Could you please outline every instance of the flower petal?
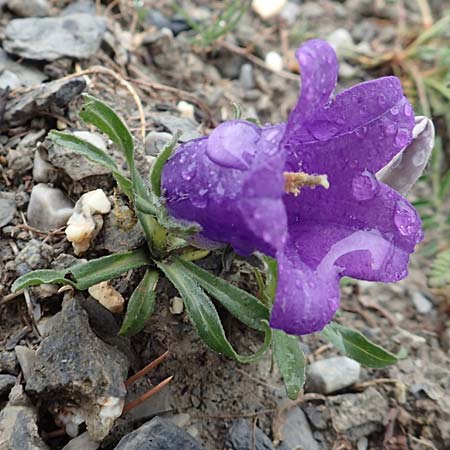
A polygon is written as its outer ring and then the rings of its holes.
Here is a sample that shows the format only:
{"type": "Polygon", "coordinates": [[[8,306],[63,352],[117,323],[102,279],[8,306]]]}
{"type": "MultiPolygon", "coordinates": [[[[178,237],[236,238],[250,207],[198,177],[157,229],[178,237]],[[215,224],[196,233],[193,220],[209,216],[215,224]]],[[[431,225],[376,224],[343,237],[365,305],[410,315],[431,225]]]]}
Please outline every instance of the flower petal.
{"type": "Polygon", "coordinates": [[[314,118],[317,112],[322,108],[329,103],[332,94],[336,86],[338,71],[338,62],[336,54],[331,45],[324,41],[318,39],[314,39],[306,42],[297,50],[296,55],[300,67],[301,77],[301,90],[299,98],[289,117],[286,136],[284,140],[286,142],[290,141],[290,136],[294,136],[301,132],[304,124],[314,118]]]}
{"type": "Polygon", "coordinates": [[[262,128],[245,121],[229,121],[216,128],[209,138],[203,138],[188,142],[180,146],[164,167],[162,181],[168,208],[174,217],[199,223],[203,229],[201,237],[211,241],[231,244],[240,254],[248,254],[256,250],[272,255],[284,245],[287,229],[287,219],[282,198],[284,191],[283,169],[285,156],[279,144],[284,132],[284,125],[280,125],[262,128]]]}

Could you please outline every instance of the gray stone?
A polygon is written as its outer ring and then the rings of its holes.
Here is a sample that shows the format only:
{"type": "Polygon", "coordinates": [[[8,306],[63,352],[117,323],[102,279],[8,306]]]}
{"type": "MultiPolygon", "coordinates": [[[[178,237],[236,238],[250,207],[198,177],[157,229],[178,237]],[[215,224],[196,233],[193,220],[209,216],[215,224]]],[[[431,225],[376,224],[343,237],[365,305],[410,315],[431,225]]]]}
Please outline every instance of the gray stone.
{"type": "Polygon", "coordinates": [[[56,168],[53,166],[46,160],[44,151],[40,149],[37,149],[34,154],[33,171],[33,177],[34,181],[40,183],[44,183],[50,181],[53,174],[55,174],[56,168]]]}
{"type": "Polygon", "coordinates": [[[92,440],[92,439],[86,431],[78,436],[70,440],[61,450],[96,450],[100,446],[100,442],[92,440]]]}
{"type": "Polygon", "coordinates": [[[14,375],[18,375],[18,363],[16,355],[14,351],[0,351],[0,373],[6,373],[14,375]]]}
{"type": "Polygon", "coordinates": [[[254,73],[252,64],[246,63],[242,65],[240,70],[239,81],[242,88],[248,90],[252,89],[256,86],[255,85],[254,73]]]}
{"type": "Polygon", "coordinates": [[[178,131],[181,131],[181,135],[178,142],[185,142],[202,136],[198,130],[199,125],[192,119],[175,116],[167,113],[153,113],[152,116],[154,122],[161,125],[165,128],[173,135],[178,131]]]}
{"type": "Polygon", "coordinates": [[[35,350],[25,346],[19,345],[15,347],[15,351],[22,373],[25,383],[29,379],[34,369],[35,362],[36,358],[36,354],[35,350]]]}
{"type": "Polygon", "coordinates": [[[12,221],[16,211],[15,197],[13,193],[0,192],[0,228],[3,227],[12,221]]]}
{"type": "MultiPolygon", "coordinates": [[[[227,447],[231,450],[247,450],[252,448],[253,434],[253,428],[250,422],[241,418],[240,420],[234,421],[227,434],[226,443],[227,447]]],[[[254,446],[254,450],[274,450],[271,440],[264,434],[262,430],[256,427],[254,437],[255,437],[254,446]]]]}
{"type": "Polygon", "coordinates": [[[172,416],[166,416],[166,419],[173,423],[174,424],[178,427],[183,428],[189,425],[191,418],[189,414],[185,413],[180,413],[172,416]]]}
{"type": "Polygon", "coordinates": [[[15,174],[20,176],[24,175],[32,168],[33,164],[32,160],[33,156],[33,152],[31,148],[24,147],[19,145],[16,149],[9,149],[6,159],[7,159],[8,165],[9,170],[15,174]]]}
{"type": "MultiPolygon", "coordinates": [[[[159,414],[170,412],[172,409],[173,399],[170,391],[170,387],[167,387],[136,407],[132,409],[129,413],[130,418],[134,421],[139,421],[148,420],[159,414]]],[[[144,380],[145,388],[136,390],[133,394],[129,394],[127,398],[127,402],[133,401],[135,399],[151,388],[144,380]]],[[[173,420],[170,422],[174,423],[173,420]]]]}
{"type": "Polygon", "coordinates": [[[73,211],[73,206],[71,202],[60,189],[50,187],[45,184],[41,183],[33,187],[27,211],[27,215],[28,221],[31,226],[43,231],[48,231],[59,228],[66,225],[68,219],[71,215],[73,211]]]}
{"type": "Polygon", "coordinates": [[[350,52],[354,51],[354,44],[353,39],[349,31],[344,28],[339,28],[334,31],[328,36],[327,40],[332,46],[336,52],[339,57],[343,57],[348,56],[350,52]]]}
{"type": "Polygon", "coordinates": [[[75,298],[64,301],[62,310],[59,314],[59,323],[57,327],[53,327],[49,336],[43,340],[36,354],[35,370],[25,386],[29,394],[39,398],[50,409],[63,399],[69,404],[77,405],[73,413],[84,418],[89,435],[95,440],[102,440],[110,431],[115,419],[121,414],[126,393],[124,382],[128,372],[129,363],[123,353],[100,340],[90,328],[88,316],[78,300],[75,298]]]}
{"type": "Polygon", "coordinates": [[[158,156],[165,146],[171,142],[173,138],[171,134],[164,132],[151,131],[146,137],[145,142],[145,154],[151,156],[158,156]]]}
{"type": "Polygon", "coordinates": [[[46,17],[49,13],[49,5],[47,0],[8,0],[7,4],[8,8],[18,16],[25,17],[46,17]]]}
{"type": "Polygon", "coordinates": [[[61,11],[60,15],[65,16],[73,14],[82,13],[92,15],[96,15],[96,7],[95,3],[91,0],[80,0],[76,1],[72,1],[61,11]]]}
{"type": "Polygon", "coordinates": [[[138,429],[122,438],[114,450],[203,450],[203,448],[190,434],[174,425],[174,424],[159,417],[155,418],[143,425],[138,429]]]}
{"type": "Polygon", "coordinates": [[[331,417],[328,409],[325,405],[321,404],[311,403],[306,403],[302,408],[306,414],[310,423],[311,423],[314,428],[320,430],[324,430],[328,429],[329,425],[329,421],[331,417]]]}
{"type": "Polygon", "coordinates": [[[36,239],[31,239],[23,248],[15,258],[14,261],[7,262],[6,269],[9,270],[15,270],[18,275],[20,276],[33,270],[44,268],[47,264],[53,253],[53,248],[49,245],[42,242],[36,239]]]}
{"type": "Polygon", "coordinates": [[[319,450],[319,445],[314,437],[307,419],[302,409],[298,407],[291,408],[287,414],[281,430],[283,439],[283,443],[286,449],[294,450],[300,447],[304,450],[319,450]]]}
{"type": "Polygon", "coordinates": [[[311,364],[307,368],[307,376],[308,390],[311,391],[326,394],[338,391],[350,386],[358,381],[360,376],[360,364],[356,361],[344,356],[337,356],[317,361],[311,364]]]}
{"type": "Polygon", "coordinates": [[[96,241],[96,247],[102,250],[106,250],[111,253],[123,252],[138,248],[145,244],[145,237],[142,229],[140,225],[136,220],[134,213],[124,204],[118,199],[112,212],[105,217],[103,227],[96,241]]]}
{"type": "Polygon", "coordinates": [[[362,437],[381,429],[389,408],[388,402],[374,387],[370,387],[363,392],[356,394],[346,394],[332,397],[328,397],[327,403],[331,410],[332,423],[335,430],[339,433],[346,433],[351,440],[356,441],[362,437]]]}
{"type": "Polygon", "coordinates": [[[5,408],[0,413],[0,448],[7,450],[49,450],[49,447],[43,442],[38,433],[37,418],[37,413],[24,393],[21,385],[16,385],[12,390],[9,397],[9,401],[5,408]]]}
{"type": "Polygon", "coordinates": [[[357,443],[357,450],[367,450],[369,445],[369,443],[367,437],[364,436],[360,438],[357,443]]]}
{"type": "Polygon", "coordinates": [[[20,80],[20,84],[27,87],[32,85],[39,84],[47,78],[45,74],[37,68],[31,64],[26,62],[21,62],[20,64],[10,57],[7,54],[1,47],[0,50],[0,73],[10,72],[16,76],[20,80]]]}
{"type": "Polygon", "coordinates": [[[6,104],[4,118],[5,125],[13,127],[25,124],[30,119],[37,116],[42,113],[51,112],[61,113],[62,109],[75,97],[82,93],[86,87],[86,81],[81,78],[63,79],[41,84],[9,99],[6,104]]]}
{"type": "MultiPolygon", "coordinates": [[[[83,156],[69,148],[55,144],[51,144],[48,149],[48,160],[53,166],[63,170],[73,181],[78,181],[90,176],[110,174],[110,170],[98,164],[92,162],[83,156]]],[[[94,145],[102,150],[106,151],[106,143],[100,134],[86,131],[76,131],[72,133],[79,138],[85,140],[94,145]]]]}
{"type": "Polygon", "coordinates": [[[421,292],[415,291],[412,296],[412,300],[416,309],[418,313],[423,314],[428,314],[432,311],[433,307],[433,305],[421,292]]]}
{"type": "Polygon", "coordinates": [[[5,70],[0,76],[0,89],[5,89],[10,88],[8,89],[13,90],[20,87],[21,85],[21,81],[19,77],[14,73],[8,70],[5,70]]]}
{"type": "Polygon", "coordinates": [[[47,60],[52,61],[62,57],[89,58],[99,49],[106,26],[104,19],[87,14],[73,14],[60,17],[16,19],[10,21],[5,30],[5,39],[2,47],[8,52],[33,60],[47,60]]]}
{"type": "Polygon", "coordinates": [[[16,382],[16,377],[6,374],[0,374],[0,398],[8,394],[16,382]]]}

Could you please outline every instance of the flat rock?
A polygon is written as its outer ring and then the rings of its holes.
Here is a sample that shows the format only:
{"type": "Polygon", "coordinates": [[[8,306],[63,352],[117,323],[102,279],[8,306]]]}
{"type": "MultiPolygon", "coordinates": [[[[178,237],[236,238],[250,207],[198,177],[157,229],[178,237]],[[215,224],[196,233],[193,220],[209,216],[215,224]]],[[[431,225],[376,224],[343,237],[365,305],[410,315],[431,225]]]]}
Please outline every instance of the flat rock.
{"type": "Polygon", "coordinates": [[[193,120],[188,118],[183,117],[179,117],[171,114],[165,113],[152,113],[152,117],[155,123],[162,125],[166,129],[173,135],[178,131],[182,132],[179,139],[179,142],[185,142],[202,136],[199,131],[199,124],[193,120]]]}
{"type": "Polygon", "coordinates": [[[49,450],[49,447],[43,442],[38,433],[37,418],[37,413],[27,397],[24,393],[21,385],[17,385],[12,390],[9,397],[9,401],[5,408],[0,413],[0,448],[7,450],[49,450]]]}
{"type": "Polygon", "coordinates": [[[61,113],[62,109],[67,106],[72,99],[82,93],[86,87],[86,82],[81,76],[80,78],[64,79],[48,82],[29,89],[24,92],[17,93],[13,96],[8,97],[3,118],[6,126],[14,127],[25,124],[29,119],[38,116],[42,113],[51,112],[61,113]]]}
{"type": "Polygon", "coordinates": [[[89,58],[98,50],[106,27],[105,20],[90,14],[72,14],[58,17],[14,19],[9,22],[5,30],[5,39],[2,47],[8,52],[33,60],[45,60],[52,61],[62,57],[83,58],[89,58]]]}
{"type": "Polygon", "coordinates": [[[202,446],[188,433],[170,422],[158,417],[154,417],[151,421],[146,423],[136,430],[122,438],[114,450],[200,450],[204,450],[202,446]]]}
{"type": "Polygon", "coordinates": [[[304,450],[319,450],[319,445],[314,437],[307,419],[302,409],[298,407],[291,408],[286,416],[285,420],[282,427],[282,432],[284,448],[291,450],[295,450],[300,447],[304,450]]]}
{"type": "Polygon", "coordinates": [[[0,228],[6,225],[11,222],[15,214],[16,210],[15,197],[13,193],[0,192],[0,228]]]}
{"type": "MultiPolygon", "coordinates": [[[[5,74],[3,73],[8,72],[14,75],[19,81],[21,86],[26,86],[26,87],[41,83],[42,82],[47,79],[46,75],[32,64],[25,62],[18,63],[12,58],[0,47],[0,73],[5,74]]],[[[11,89],[14,88],[10,85],[11,89]]]]}
{"type": "Polygon", "coordinates": [[[0,374],[0,398],[8,394],[15,384],[16,382],[16,377],[6,374],[0,374]]]}
{"type": "Polygon", "coordinates": [[[0,373],[6,373],[14,375],[18,375],[18,363],[16,355],[14,351],[0,351],[0,373]]]}
{"type": "Polygon", "coordinates": [[[41,183],[34,186],[31,195],[27,211],[27,216],[29,224],[33,227],[43,231],[48,231],[59,228],[66,225],[68,219],[71,215],[73,211],[73,206],[71,202],[60,189],[49,187],[47,184],[41,183]]]}
{"type": "MultiPolygon", "coordinates": [[[[247,450],[252,448],[253,434],[253,428],[250,422],[241,418],[240,420],[234,421],[227,434],[226,443],[228,449],[235,450],[247,450]]],[[[262,430],[257,427],[255,429],[255,442],[254,440],[255,450],[275,450],[269,437],[264,434],[262,430]]]]}
{"type": "Polygon", "coordinates": [[[350,386],[358,381],[360,376],[360,364],[356,361],[344,356],[337,356],[316,361],[307,367],[307,376],[308,390],[311,391],[326,394],[338,391],[350,386]]]}
{"type": "Polygon", "coordinates": [[[362,437],[382,428],[389,409],[388,401],[373,387],[370,387],[363,392],[356,394],[346,394],[330,397],[329,396],[327,401],[331,411],[331,416],[334,429],[339,433],[346,433],[350,439],[356,441],[362,437]]]}
{"type": "MultiPolygon", "coordinates": [[[[49,336],[43,340],[36,354],[35,370],[26,384],[26,389],[29,394],[38,398],[50,408],[56,406],[55,401],[60,405],[62,401],[72,405],[71,414],[85,420],[89,434],[93,440],[102,440],[110,431],[115,419],[121,415],[126,393],[124,382],[128,372],[129,362],[122,352],[100,340],[90,328],[88,315],[76,298],[66,300],[60,313],[58,326],[52,328],[49,336]]],[[[71,423],[72,431],[76,431],[77,423],[71,423]]],[[[68,421],[70,417],[66,416],[61,419],[68,421]]]]}
{"type": "Polygon", "coordinates": [[[17,255],[14,260],[7,263],[6,268],[8,270],[15,270],[18,275],[20,276],[33,270],[45,268],[53,253],[53,249],[51,246],[36,239],[31,239],[22,249],[17,255]]]}
{"type": "Polygon", "coordinates": [[[165,146],[170,143],[173,137],[170,133],[154,131],[152,131],[145,137],[145,145],[144,150],[146,155],[153,156],[158,156],[165,146]]]}
{"type": "MultiPolygon", "coordinates": [[[[55,167],[63,170],[72,180],[77,181],[81,180],[87,177],[109,174],[110,170],[98,164],[93,163],[83,156],[68,148],[51,143],[48,148],[48,162],[52,164],[55,167]]],[[[73,134],[79,138],[85,140],[106,152],[106,143],[100,134],[86,131],[74,131],[73,134]]]]}
{"type": "Polygon", "coordinates": [[[8,8],[18,16],[25,17],[46,17],[49,13],[49,5],[47,0],[8,0],[7,4],[8,8]]]}
{"type": "Polygon", "coordinates": [[[15,351],[25,382],[29,379],[33,371],[36,357],[36,351],[28,347],[19,345],[15,347],[15,351]]]}

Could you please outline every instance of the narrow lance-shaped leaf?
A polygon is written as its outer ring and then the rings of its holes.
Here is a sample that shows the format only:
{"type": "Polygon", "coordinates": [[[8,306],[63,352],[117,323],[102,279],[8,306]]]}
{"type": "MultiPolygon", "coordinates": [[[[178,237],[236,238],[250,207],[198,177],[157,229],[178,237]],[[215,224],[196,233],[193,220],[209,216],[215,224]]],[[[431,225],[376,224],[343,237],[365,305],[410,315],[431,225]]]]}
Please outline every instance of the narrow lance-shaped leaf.
{"type": "Polygon", "coordinates": [[[143,278],[131,296],[127,308],[126,314],[119,333],[124,336],[133,336],[142,330],[154,310],[155,302],[156,299],[155,290],[158,279],[158,272],[150,270],[147,270],[143,278]]]}
{"type": "Polygon", "coordinates": [[[124,153],[130,170],[134,165],[134,146],[133,139],[127,127],[115,112],[107,105],[103,102],[88,94],[84,94],[85,103],[79,114],[84,121],[95,126],[109,137],[124,153]]]}
{"type": "Polygon", "coordinates": [[[216,352],[221,353],[242,363],[250,363],[256,361],[266,352],[270,345],[272,337],[271,329],[266,321],[264,345],[254,354],[249,356],[244,356],[237,354],[227,339],[225,335],[221,321],[216,309],[213,303],[197,283],[182,266],[173,264],[169,262],[155,261],[158,266],[177,289],[182,297],[190,319],[203,341],[216,352]]]}
{"type": "Polygon", "coordinates": [[[235,317],[242,322],[252,328],[263,331],[265,327],[262,323],[263,320],[268,321],[269,317],[269,311],[257,298],[243,290],[234,286],[204,270],[192,263],[184,259],[178,258],[171,264],[179,270],[188,272],[190,277],[194,279],[200,286],[212,296],[235,317]]]}
{"type": "Polygon", "coordinates": [[[373,343],[360,333],[356,331],[336,323],[332,322],[324,328],[320,334],[331,343],[340,351],[347,356],[369,367],[376,368],[382,368],[395,363],[406,355],[402,354],[396,355],[384,349],[380,346],[373,343]]]}
{"type": "Polygon", "coordinates": [[[119,169],[114,159],[101,149],[87,141],[72,134],[59,132],[54,130],[49,133],[49,138],[56,144],[68,148],[85,157],[91,161],[100,165],[110,170],[124,194],[133,199],[131,180],[124,175],[119,169]]]}
{"type": "Polygon", "coordinates": [[[283,379],[288,397],[293,400],[297,398],[299,393],[303,386],[305,381],[305,360],[304,355],[300,347],[298,339],[296,336],[289,335],[282,331],[274,329],[273,332],[273,336],[272,345],[276,362],[283,379]]]}
{"type": "Polygon", "coordinates": [[[141,248],[130,252],[119,254],[110,255],[79,264],[73,266],[62,270],[55,270],[47,269],[30,272],[18,278],[12,286],[12,291],[15,292],[26,287],[44,284],[62,284],[71,285],[80,290],[83,290],[102,281],[105,281],[116,277],[129,270],[143,266],[149,263],[147,255],[141,248]]]}

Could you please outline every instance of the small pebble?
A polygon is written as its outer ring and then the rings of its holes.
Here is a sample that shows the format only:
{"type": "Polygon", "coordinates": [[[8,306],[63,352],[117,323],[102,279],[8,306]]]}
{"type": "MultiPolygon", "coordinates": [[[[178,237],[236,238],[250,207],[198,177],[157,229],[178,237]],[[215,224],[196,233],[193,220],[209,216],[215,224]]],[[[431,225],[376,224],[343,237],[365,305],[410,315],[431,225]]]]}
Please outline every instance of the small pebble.
{"type": "Polygon", "coordinates": [[[70,201],[60,189],[50,187],[45,183],[35,185],[31,193],[30,200],[27,211],[27,216],[29,225],[43,231],[50,231],[61,227],[65,225],[73,210],[72,204],[70,201]]]}
{"type": "Polygon", "coordinates": [[[105,281],[92,286],[88,290],[89,294],[94,298],[101,304],[106,308],[113,313],[120,313],[123,311],[124,303],[124,298],[115,288],[110,285],[108,281],[105,281]]]}
{"type": "Polygon", "coordinates": [[[184,307],[183,300],[179,297],[173,297],[170,302],[170,304],[169,309],[172,314],[177,315],[182,314],[184,309],[184,307]]]}
{"type": "Polygon", "coordinates": [[[287,2],[287,0],[252,0],[252,7],[253,11],[257,14],[263,19],[268,19],[281,13],[287,2]]]}
{"type": "Polygon", "coordinates": [[[358,381],[360,376],[360,364],[356,361],[344,356],[337,356],[316,361],[307,367],[307,380],[309,391],[327,394],[338,391],[350,386],[358,381]]]}
{"type": "Polygon", "coordinates": [[[25,381],[26,383],[33,373],[36,357],[36,352],[28,347],[19,345],[15,347],[15,352],[25,381]]]}
{"type": "Polygon", "coordinates": [[[412,300],[416,309],[419,314],[427,314],[431,312],[433,308],[433,305],[421,292],[415,291],[412,296],[412,300]]]}
{"type": "Polygon", "coordinates": [[[100,442],[95,441],[89,436],[88,432],[85,432],[70,440],[61,450],[96,450],[100,446],[100,442]]]}
{"type": "Polygon", "coordinates": [[[50,174],[56,170],[44,157],[42,150],[37,149],[34,155],[33,172],[33,177],[36,182],[43,183],[50,181],[50,174]]]}
{"type": "Polygon", "coordinates": [[[280,54],[274,51],[268,52],[265,58],[265,63],[267,67],[271,70],[275,72],[280,72],[283,68],[283,60],[280,54]]]}
{"type": "Polygon", "coordinates": [[[195,111],[194,105],[185,101],[181,101],[177,104],[177,108],[179,112],[180,112],[182,117],[185,117],[190,119],[194,119],[194,115],[195,111]]]}
{"type": "Polygon", "coordinates": [[[357,450],[367,450],[369,445],[369,443],[367,437],[364,436],[360,438],[357,443],[357,450]]]}
{"type": "Polygon", "coordinates": [[[246,63],[241,66],[239,78],[240,85],[241,85],[243,89],[249,90],[254,88],[255,86],[254,73],[252,64],[246,63]]]}
{"type": "Polygon", "coordinates": [[[158,156],[165,146],[170,143],[173,138],[170,133],[162,132],[152,131],[146,136],[145,143],[145,151],[146,155],[153,156],[158,156]]]}

